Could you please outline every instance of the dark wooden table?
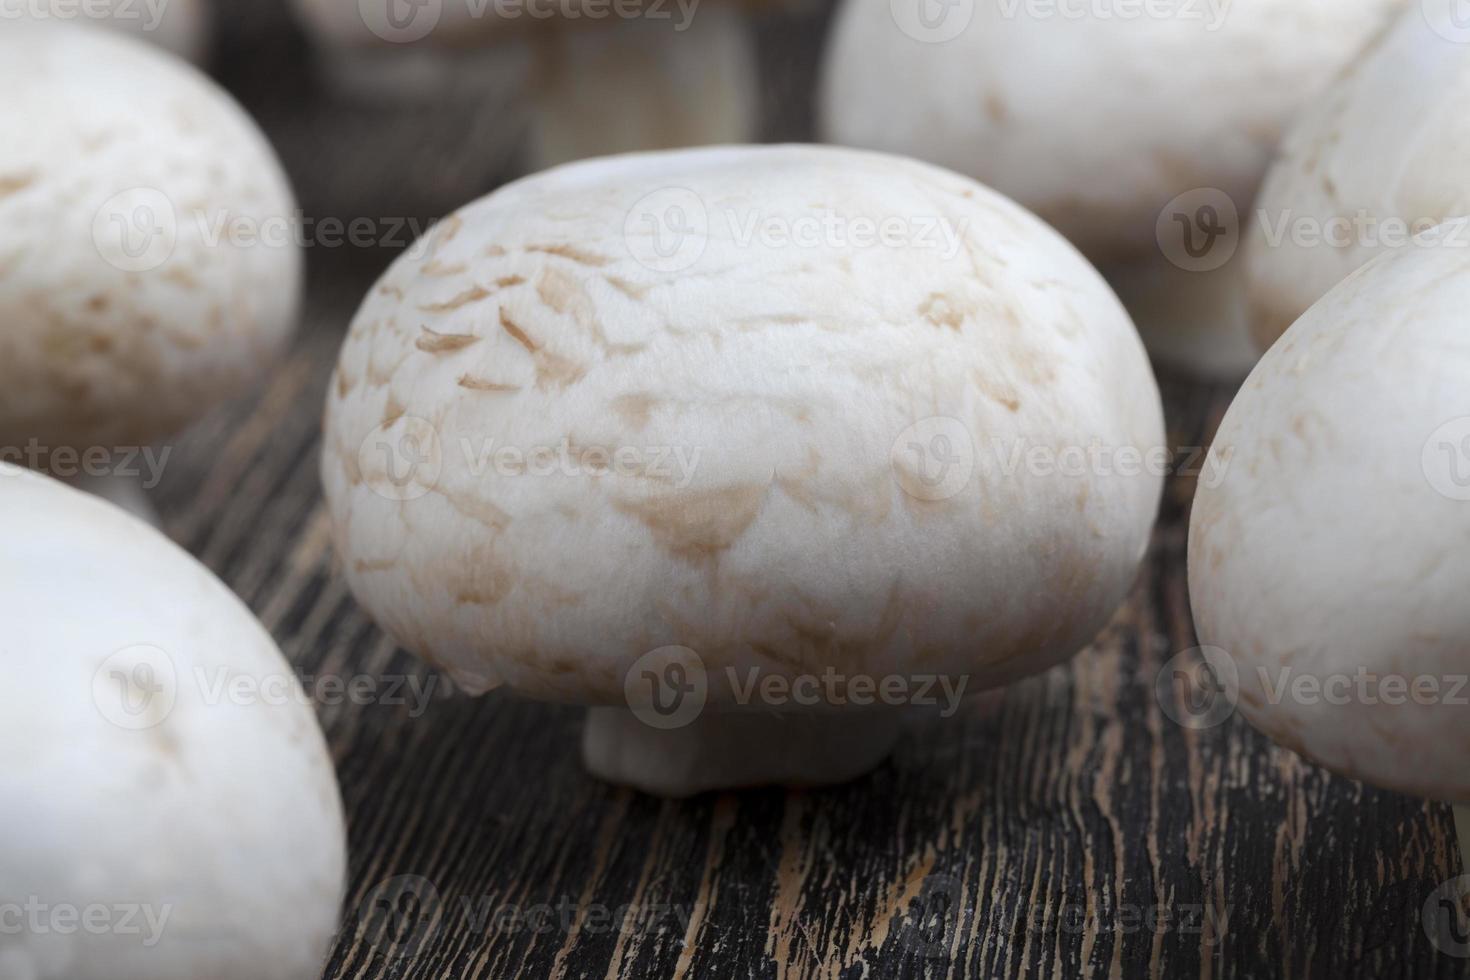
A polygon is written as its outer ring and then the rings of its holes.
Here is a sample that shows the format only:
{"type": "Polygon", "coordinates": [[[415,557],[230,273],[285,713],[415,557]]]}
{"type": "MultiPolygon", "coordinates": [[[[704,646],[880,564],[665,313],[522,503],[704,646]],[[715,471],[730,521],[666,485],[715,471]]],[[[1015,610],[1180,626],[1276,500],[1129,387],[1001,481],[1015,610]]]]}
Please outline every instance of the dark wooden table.
{"type": "MultiPolygon", "coordinates": [[[[593,781],[579,767],[580,712],[496,695],[470,700],[386,638],[358,610],[334,566],[317,474],[320,411],[334,356],[354,307],[394,252],[313,248],[307,321],[295,350],[254,396],[211,417],[177,444],[158,498],[168,532],[209,563],[262,618],[318,697],[350,820],[351,876],[342,932],[325,974],[334,978],[750,977],[1235,976],[1470,976],[1470,962],[1437,951],[1420,913],[1439,885],[1461,873],[1448,810],[1335,779],[1258,736],[1238,717],[1199,731],[1176,724],[1179,691],[1155,683],[1166,661],[1194,646],[1185,579],[1185,529],[1193,479],[1173,478],[1151,552],[1130,599],[1107,630],[1070,664],[973,702],[959,717],[916,731],[887,765],[851,786],[815,792],[749,792],[667,803],[593,781]],[[372,678],[372,697],[338,697],[332,680],[372,678]]],[[[485,192],[503,177],[512,124],[412,114],[390,125],[384,112],[343,106],[314,92],[307,48],[275,5],[241,2],[227,8],[216,73],[250,105],[282,148],[310,215],[426,218],[485,192]]],[[[778,113],[770,135],[801,135],[821,17],[765,27],[763,53],[778,113]]],[[[1171,437],[1178,446],[1204,446],[1232,392],[1164,375],[1171,437]]]]}

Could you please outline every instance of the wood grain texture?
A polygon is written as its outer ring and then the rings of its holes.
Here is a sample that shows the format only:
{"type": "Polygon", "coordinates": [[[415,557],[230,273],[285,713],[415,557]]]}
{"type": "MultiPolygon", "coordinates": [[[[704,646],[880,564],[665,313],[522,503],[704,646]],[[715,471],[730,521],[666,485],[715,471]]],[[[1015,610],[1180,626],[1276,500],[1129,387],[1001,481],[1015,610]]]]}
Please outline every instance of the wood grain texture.
{"type": "MultiPolygon", "coordinates": [[[[176,445],[158,499],[169,532],[224,578],[265,621],[318,699],[350,818],[351,878],[342,933],[325,972],[328,978],[615,978],[1246,977],[1470,977],[1470,962],[1438,953],[1420,919],[1425,899],[1460,870],[1448,811],[1332,777],[1262,739],[1237,717],[1196,732],[1171,721],[1155,687],[1166,661],[1194,645],[1183,567],[1191,478],[1173,478],[1150,555],[1130,599],[1107,630],[1072,663],[970,703],[959,717],[916,730],[887,765],[850,786],[815,792],[762,791],[667,803],[591,781],[578,766],[579,711],[494,695],[470,700],[385,638],[358,610],[334,568],[317,476],[320,414],[336,349],[355,305],[393,253],[314,250],[306,327],[297,346],[254,396],[209,418],[176,445]],[[331,685],[353,679],[373,686],[347,698],[331,685]]],[[[324,173],[315,149],[338,137],[364,155],[418,146],[393,160],[424,158],[423,126],[384,130],[343,119],[313,95],[302,42],[264,5],[231,8],[237,29],[218,59],[219,72],[273,131],[312,214],[351,218],[348,201],[373,201],[391,168],[378,163],[324,173]]],[[[481,136],[461,128],[439,132],[429,146],[455,160],[411,206],[432,217],[432,197],[462,204],[504,176],[463,163],[481,136]]],[[[1232,392],[1164,377],[1172,441],[1203,446],[1232,392]]],[[[808,86],[821,17],[786,35],[767,29],[765,58],[779,76],[808,86]]],[[[806,131],[802,108],[775,128],[787,135],[806,131]]],[[[401,214],[379,198],[373,218],[401,214]]]]}

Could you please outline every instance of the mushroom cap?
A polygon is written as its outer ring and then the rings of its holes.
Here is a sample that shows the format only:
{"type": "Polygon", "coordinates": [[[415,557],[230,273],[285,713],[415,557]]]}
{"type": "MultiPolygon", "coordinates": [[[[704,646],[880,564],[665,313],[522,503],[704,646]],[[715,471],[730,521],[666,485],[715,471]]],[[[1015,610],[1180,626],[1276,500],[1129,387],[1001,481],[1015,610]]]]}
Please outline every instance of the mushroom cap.
{"type": "Polygon", "coordinates": [[[1214,445],[1229,466],[1218,486],[1201,484],[1195,499],[1189,541],[1189,584],[1200,641],[1228,653],[1239,676],[1239,708],[1253,725],[1279,742],[1339,773],[1392,789],[1459,802],[1470,802],[1470,730],[1465,726],[1463,678],[1470,672],[1470,478],[1470,404],[1465,397],[1470,351],[1463,313],[1470,301],[1470,253],[1462,249],[1416,247],[1383,256],[1331,291],[1305,314],[1263,358],[1222,421],[1214,445]],[[1433,677],[1441,684],[1437,704],[1415,703],[1414,681],[1433,677]],[[1383,683],[1388,676],[1404,679],[1410,699],[1383,683]]]}
{"type": "Polygon", "coordinates": [[[1224,191],[1245,211],[1257,188],[1285,123],[1405,0],[1252,0],[1221,8],[1191,0],[1163,0],[1171,16],[1115,17],[1065,15],[1066,3],[1051,17],[1028,16],[1026,4],[982,3],[951,5],[932,35],[923,23],[900,28],[897,5],[885,0],[846,0],[834,28],[820,96],[820,116],[828,142],[909,154],[975,177],[1037,212],[1100,264],[1157,255],[1155,221],[1173,197],[1202,187],[1224,191]]]}
{"type": "Polygon", "coordinates": [[[1046,668],[1084,645],[1114,612],[1145,550],[1162,488],[1159,472],[1059,475],[1026,454],[1088,446],[1140,452],[1164,444],[1159,393],[1135,329],[1102,278],[1071,246],[1028,212],[967,178],[903,158],[831,148],[790,146],[698,149],[597,159],[555,169],[505,187],[448,218],[373,288],[352,324],[328,398],[323,475],[338,548],[353,592],[382,627],[476,692],[501,684],[543,698],[616,705],[635,660],[669,644],[693,649],[708,674],[710,703],[731,705],[730,670],[800,677],[829,668],[851,675],[966,674],[972,690],[1046,668]]]}
{"type": "Polygon", "coordinates": [[[1375,47],[1292,125],[1263,186],[1248,236],[1245,254],[1253,330],[1262,349],[1268,347],[1322,295],[1385,248],[1404,247],[1408,237],[1444,219],[1470,214],[1470,127],[1465,107],[1470,101],[1470,46],[1434,29],[1433,10],[1415,5],[1375,47]],[[1322,239],[1328,232],[1339,238],[1335,243],[1322,239]]]}
{"type": "Polygon", "coordinates": [[[321,731],[293,672],[264,628],[220,581],[160,533],[97,499],[20,468],[0,463],[0,613],[7,624],[3,650],[12,681],[0,687],[0,742],[26,750],[8,753],[0,774],[0,877],[7,902],[37,903],[44,923],[53,911],[103,908],[133,917],[105,930],[6,930],[0,934],[0,962],[6,976],[52,980],[305,980],[318,977],[338,914],[346,866],[343,816],[332,764],[321,731]],[[233,697],[233,684],[258,683],[262,697],[233,697]]]}
{"type": "Polygon", "coordinates": [[[0,130],[16,137],[0,140],[0,345],[0,446],[35,438],[50,446],[139,445],[172,434],[251,381],[284,346],[296,321],[302,273],[293,199],[281,167],[262,134],[230,97],[190,66],[160,50],[112,32],[50,22],[11,24],[0,35],[0,130]]]}

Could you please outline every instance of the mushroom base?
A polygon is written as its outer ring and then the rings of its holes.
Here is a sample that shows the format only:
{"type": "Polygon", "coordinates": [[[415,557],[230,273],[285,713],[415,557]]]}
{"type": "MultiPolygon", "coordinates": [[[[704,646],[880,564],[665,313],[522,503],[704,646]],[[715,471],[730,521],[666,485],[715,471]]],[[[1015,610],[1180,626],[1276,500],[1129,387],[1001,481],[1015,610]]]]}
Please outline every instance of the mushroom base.
{"type": "Polygon", "coordinates": [[[905,714],[895,711],[786,715],[710,712],[681,728],[666,730],[653,728],[628,709],[599,707],[590,710],[583,738],[583,763],[595,777],[658,796],[680,798],[708,791],[769,785],[804,786],[830,785],[851,780],[878,766],[891,752],[905,729],[905,714]]]}
{"type": "Polygon", "coordinates": [[[1452,807],[1455,829],[1462,860],[1462,872],[1470,873],[1470,806],[1463,806],[1457,805],[1452,807]]]}
{"type": "Polygon", "coordinates": [[[160,518],[138,478],[115,475],[94,476],[85,474],[80,474],[62,481],[74,488],[101,498],[154,527],[161,526],[160,518]]]}
{"type": "Polygon", "coordinates": [[[1185,271],[1161,258],[1107,268],[1107,277],[1130,313],[1153,360],[1208,380],[1239,381],[1249,373],[1261,355],[1251,335],[1244,285],[1239,263],[1232,261],[1221,268],[1202,272],[1185,271]]]}

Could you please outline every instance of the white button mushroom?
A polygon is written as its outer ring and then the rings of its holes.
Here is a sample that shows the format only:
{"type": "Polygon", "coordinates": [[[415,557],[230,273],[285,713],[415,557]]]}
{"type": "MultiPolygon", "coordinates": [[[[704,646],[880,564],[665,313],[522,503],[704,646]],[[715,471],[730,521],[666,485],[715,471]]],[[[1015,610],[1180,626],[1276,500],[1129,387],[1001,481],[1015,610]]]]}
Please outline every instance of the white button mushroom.
{"type": "MultiPolygon", "coordinates": [[[[1449,20],[1452,4],[1415,4],[1394,28],[1292,126],[1258,200],[1245,255],[1253,328],[1262,350],[1269,346],[1312,304],[1345,277],[1384,250],[1404,246],[1410,237],[1445,220],[1470,214],[1470,66],[1470,33],[1449,20]]],[[[1470,245],[1470,234],[1461,221],[1457,234],[1462,245],[1470,245]]]]}
{"type": "Polygon", "coordinates": [[[502,685],[534,697],[606,706],[589,726],[585,760],[598,775],[666,794],[769,781],[807,783],[843,779],[878,763],[896,738],[896,710],[840,711],[924,703],[910,685],[978,691],[1051,666],[1086,644],[1114,611],[1145,552],[1162,485],[1160,397],[1136,331],[1100,276],[1061,238],[1015,204],[956,174],[898,158],[822,147],[699,149],[586,161],[520,181],[453,215],[382,278],[353,320],[328,401],[323,476],[338,549],[352,590],[380,625],[476,693],[502,685]]]}
{"type": "Polygon", "coordinates": [[[1188,540],[1190,589],[1199,638],[1229,657],[1239,677],[1239,708],[1250,722],[1273,739],[1336,772],[1386,788],[1456,803],[1470,803],[1470,769],[1464,764],[1470,732],[1464,705],[1470,664],[1470,417],[1470,338],[1463,319],[1470,302],[1470,251],[1418,246],[1381,257],[1322,297],[1265,355],[1223,420],[1214,444],[1230,465],[1219,485],[1199,486],[1188,540]]]}
{"type": "MultiPolygon", "coordinates": [[[[239,107],[197,71],[156,49],[114,34],[71,24],[20,22],[0,34],[0,265],[0,458],[80,481],[116,470],[120,458],[182,429],[254,379],[285,345],[296,320],[302,272],[292,195],[272,149],[239,107]]],[[[136,510],[147,509],[134,488],[113,480],[112,488],[136,510]]]]}
{"type": "Polygon", "coordinates": [[[125,32],[160,45],[175,54],[197,63],[204,61],[208,49],[211,20],[210,0],[0,0],[0,20],[25,18],[38,20],[81,21],[125,32]]]}
{"type": "Polygon", "coordinates": [[[1285,123],[1380,26],[1403,0],[1256,0],[1225,5],[1169,0],[1102,15],[1072,4],[983,3],[934,5],[940,16],[925,19],[923,3],[847,0],[836,20],[819,98],[826,141],[909,154],[972,176],[1036,211],[1070,239],[1113,280],[1155,356],[1207,374],[1240,377],[1255,362],[1234,248],[1241,236],[1236,217],[1249,206],[1285,123]]]}
{"type": "Polygon", "coordinates": [[[468,74],[487,79],[495,71],[493,87],[475,94],[482,100],[508,84],[524,89],[520,100],[532,104],[527,168],[535,170],[578,159],[621,152],[753,141],[757,134],[759,94],[754,35],[750,17],[739,0],[686,3],[611,5],[571,0],[526,0],[484,5],[452,2],[415,7],[407,20],[389,16],[395,0],[295,0],[300,18],[321,45],[329,78],[346,92],[367,94],[378,99],[438,99],[445,91],[465,89],[458,77],[468,74]]]}
{"type": "Polygon", "coordinates": [[[331,758],[300,684],[267,632],[224,584],[156,531],[98,500],[26,470],[0,463],[0,614],[7,624],[2,649],[9,679],[0,689],[0,743],[12,748],[0,770],[0,906],[7,913],[0,934],[0,974],[11,980],[313,980],[320,974],[341,902],[345,867],[343,815],[331,758]]]}

